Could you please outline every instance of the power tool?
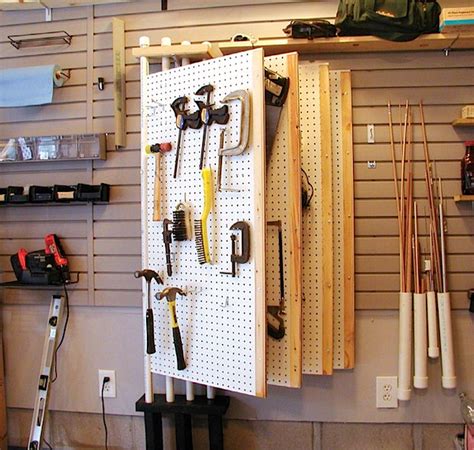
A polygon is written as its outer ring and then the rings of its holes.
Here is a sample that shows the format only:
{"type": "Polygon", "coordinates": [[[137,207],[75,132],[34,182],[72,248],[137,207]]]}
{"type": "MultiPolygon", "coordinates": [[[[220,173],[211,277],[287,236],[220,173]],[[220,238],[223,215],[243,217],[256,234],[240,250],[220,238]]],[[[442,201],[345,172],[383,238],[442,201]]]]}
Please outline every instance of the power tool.
{"type": "Polygon", "coordinates": [[[61,285],[70,281],[70,275],[68,261],[65,255],[57,235],[53,234],[45,235],[45,249],[29,252],[23,248],[10,258],[12,266],[18,281],[23,284],[36,285],[61,285]]]}

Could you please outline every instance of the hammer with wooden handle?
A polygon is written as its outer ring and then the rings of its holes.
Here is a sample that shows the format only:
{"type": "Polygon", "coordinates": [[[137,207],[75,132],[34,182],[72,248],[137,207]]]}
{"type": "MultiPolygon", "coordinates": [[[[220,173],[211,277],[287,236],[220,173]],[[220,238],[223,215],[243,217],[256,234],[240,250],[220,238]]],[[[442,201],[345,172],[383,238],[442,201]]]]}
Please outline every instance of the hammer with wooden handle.
{"type": "Polygon", "coordinates": [[[170,142],[156,144],[150,145],[145,146],[145,152],[148,154],[153,154],[155,158],[155,169],[154,192],[153,215],[153,221],[161,221],[161,182],[160,178],[161,160],[161,155],[170,151],[172,147],[170,142]]]}
{"type": "Polygon", "coordinates": [[[186,363],[184,359],[183,348],[180,332],[177,320],[176,307],[176,293],[182,296],[186,296],[185,292],[179,288],[175,287],[169,287],[154,296],[159,300],[166,298],[170,314],[170,324],[172,329],[173,335],[173,339],[177,361],[177,369],[182,370],[186,368],[186,363]]]}

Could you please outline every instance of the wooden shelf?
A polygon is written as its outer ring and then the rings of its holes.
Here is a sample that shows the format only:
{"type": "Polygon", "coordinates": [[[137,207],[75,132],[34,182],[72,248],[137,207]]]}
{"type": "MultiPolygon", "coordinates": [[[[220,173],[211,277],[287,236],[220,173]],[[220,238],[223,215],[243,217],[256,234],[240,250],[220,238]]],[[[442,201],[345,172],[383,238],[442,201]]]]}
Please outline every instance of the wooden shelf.
{"type": "Polygon", "coordinates": [[[454,201],[457,202],[474,202],[474,195],[458,195],[454,196],[454,201]]]}
{"type": "Polygon", "coordinates": [[[250,50],[254,48],[263,48],[266,56],[296,51],[301,54],[336,53],[388,52],[427,51],[442,51],[446,49],[455,50],[465,50],[474,49],[474,33],[459,34],[455,33],[444,34],[437,33],[424,35],[414,40],[406,42],[396,42],[385,40],[372,36],[354,36],[330,38],[304,39],[283,38],[265,39],[258,40],[254,43],[248,42],[232,42],[228,41],[211,44],[193,44],[189,46],[178,45],[164,46],[152,46],[145,48],[132,48],[132,54],[137,58],[144,56],[157,59],[168,56],[190,57],[192,59],[199,60],[205,58],[213,58],[229,54],[250,50]]]}
{"type": "Polygon", "coordinates": [[[164,57],[172,57],[176,56],[183,57],[188,57],[195,60],[201,60],[207,58],[215,58],[223,55],[217,44],[193,44],[189,45],[181,45],[159,46],[153,46],[142,48],[132,48],[132,55],[137,58],[144,56],[145,57],[156,59],[164,57]]]}
{"type": "Polygon", "coordinates": [[[474,49],[474,33],[459,34],[455,33],[444,34],[437,33],[424,35],[414,40],[406,42],[396,42],[385,40],[372,36],[354,36],[330,38],[319,38],[311,40],[286,38],[276,39],[262,39],[253,43],[247,42],[220,42],[219,47],[224,54],[229,54],[241,51],[249,50],[256,47],[264,48],[265,55],[270,55],[295,51],[301,54],[323,53],[378,52],[393,52],[443,50],[448,48],[452,50],[462,50],[474,49]]]}
{"type": "Polygon", "coordinates": [[[474,127],[474,118],[460,118],[458,119],[457,119],[452,122],[452,126],[459,127],[474,127]]]}

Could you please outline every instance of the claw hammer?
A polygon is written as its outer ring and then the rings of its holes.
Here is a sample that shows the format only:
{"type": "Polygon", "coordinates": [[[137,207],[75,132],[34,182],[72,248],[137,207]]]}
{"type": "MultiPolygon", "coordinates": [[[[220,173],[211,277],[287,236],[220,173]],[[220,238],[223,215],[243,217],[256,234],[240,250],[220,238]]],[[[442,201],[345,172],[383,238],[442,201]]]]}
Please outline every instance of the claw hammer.
{"type": "Polygon", "coordinates": [[[146,322],[146,330],[147,340],[146,344],[147,350],[147,354],[152,354],[156,353],[155,341],[154,334],[154,320],[152,307],[151,302],[151,283],[154,279],[158,284],[163,284],[163,280],[161,278],[158,273],[150,269],[144,269],[142,270],[138,270],[134,272],[135,278],[139,278],[144,277],[147,284],[147,299],[146,322]]]}
{"type": "Polygon", "coordinates": [[[159,300],[163,300],[161,299],[166,298],[168,305],[170,316],[170,324],[172,329],[173,335],[173,339],[177,361],[177,369],[182,370],[186,368],[186,363],[184,357],[182,341],[178,324],[177,320],[176,307],[176,293],[182,296],[186,296],[186,294],[182,289],[175,287],[169,287],[158,293],[154,296],[159,300]]]}

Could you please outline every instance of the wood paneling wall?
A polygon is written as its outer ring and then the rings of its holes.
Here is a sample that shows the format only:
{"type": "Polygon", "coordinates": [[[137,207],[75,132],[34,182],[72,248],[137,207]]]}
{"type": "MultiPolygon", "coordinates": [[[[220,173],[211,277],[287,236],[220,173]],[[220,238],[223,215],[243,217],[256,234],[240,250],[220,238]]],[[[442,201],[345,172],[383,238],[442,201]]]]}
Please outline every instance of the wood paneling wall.
{"type": "MultiPolygon", "coordinates": [[[[227,40],[235,33],[247,33],[257,37],[282,36],[281,30],[292,18],[333,17],[338,2],[272,2],[271,7],[264,4],[248,5],[246,1],[199,2],[200,8],[191,9],[194,2],[179,0],[170,1],[170,11],[158,12],[159,2],[149,0],[135,3],[58,9],[53,11],[53,22],[44,22],[43,11],[0,12],[0,64],[2,68],[28,66],[55,62],[71,70],[71,78],[63,88],[56,89],[52,106],[0,109],[0,138],[25,135],[72,134],[90,132],[109,132],[107,161],[0,165],[0,186],[17,185],[88,182],[94,184],[103,182],[112,184],[110,204],[90,206],[25,206],[1,208],[0,213],[0,268],[11,278],[9,255],[23,247],[33,250],[41,248],[43,235],[53,231],[61,236],[73,270],[81,272],[80,283],[72,289],[71,302],[76,305],[137,306],[141,304],[140,284],[131,273],[140,266],[139,64],[131,55],[131,48],[137,46],[139,35],[149,35],[153,46],[164,36],[170,36],[175,43],[185,39],[195,42],[227,40]],[[116,16],[125,20],[126,38],[126,62],[127,146],[117,152],[113,146],[112,55],[111,19],[116,16]],[[71,46],[16,50],[7,41],[6,35],[62,29],[74,36],[71,46]],[[105,91],[99,91],[95,85],[99,76],[105,77],[105,91]]],[[[396,214],[391,174],[386,103],[423,100],[432,159],[436,160],[436,173],[443,178],[446,203],[449,281],[454,307],[466,308],[466,290],[473,287],[474,239],[472,235],[474,220],[471,205],[456,205],[450,198],[460,192],[459,161],[464,153],[463,140],[474,139],[473,129],[454,129],[449,123],[459,116],[462,105],[474,102],[474,52],[453,52],[447,57],[440,53],[323,55],[333,69],[352,69],[353,94],[356,255],[356,308],[361,309],[397,309],[398,271],[396,214]],[[366,144],[366,126],[375,123],[376,144],[366,144]],[[367,169],[367,160],[377,160],[377,169],[367,169]]],[[[421,131],[418,125],[415,130],[415,197],[424,197],[421,131]]],[[[44,292],[7,290],[5,294],[5,302],[37,302],[39,298],[47,302],[49,294],[44,292]]],[[[421,231],[426,231],[422,220],[421,231]]]]}

